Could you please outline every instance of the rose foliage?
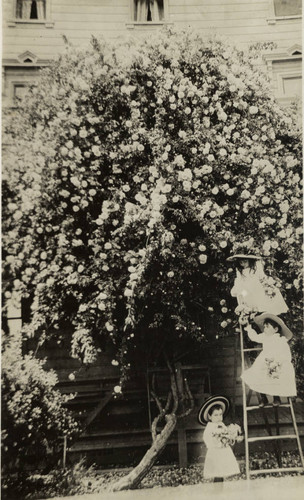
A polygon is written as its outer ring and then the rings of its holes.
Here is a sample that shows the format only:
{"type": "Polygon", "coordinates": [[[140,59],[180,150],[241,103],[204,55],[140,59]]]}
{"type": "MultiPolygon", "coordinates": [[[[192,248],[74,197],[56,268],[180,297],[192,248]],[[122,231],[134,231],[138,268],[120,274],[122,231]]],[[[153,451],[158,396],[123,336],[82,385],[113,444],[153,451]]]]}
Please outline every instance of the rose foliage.
{"type": "Polygon", "coordinates": [[[56,457],[64,435],[69,439],[76,435],[78,431],[78,424],[64,404],[74,396],[62,395],[58,390],[54,388],[58,381],[55,371],[44,370],[44,361],[34,357],[32,353],[22,356],[21,342],[20,338],[4,339],[4,350],[2,354],[2,451],[3,467],[7,470],[11,467],[23,470],[25,465],[46,466],[56,457]]]}
{"type": "Polygon", "coordinates": [[[174,344],[185,339],[205,340],[211,324],[217,333],[233,331],[235,301],[229,296],[234,274],[225,261],[239,242],[260,249],[269,275],[274,270],[282,285],[282,292],[290,308],[289,323],[297,335],[300,302],[301,238],[301,144],[291,112],[281,109],[274,99],[265,73],[258,69],[253,56],[237,49],[217,38],[207,41],[197,33],[164,31],[146,40],[132,40],[114,44],[93,39],[89,49],[68,48],[50,67],[42,71],[39,84],[6,122],[7,143],[4,161],[5,225],[4,231],[5,267],[8,278],[6,296],[17,293],[32,299],[32,317],[24,329],[24,334],[61,338],[63,327],[72,326],[71,352],[88,364],[109,341],[116,347],[117,356],[113,363],[119,364],[124,374],[138,346],[174,344]]]}

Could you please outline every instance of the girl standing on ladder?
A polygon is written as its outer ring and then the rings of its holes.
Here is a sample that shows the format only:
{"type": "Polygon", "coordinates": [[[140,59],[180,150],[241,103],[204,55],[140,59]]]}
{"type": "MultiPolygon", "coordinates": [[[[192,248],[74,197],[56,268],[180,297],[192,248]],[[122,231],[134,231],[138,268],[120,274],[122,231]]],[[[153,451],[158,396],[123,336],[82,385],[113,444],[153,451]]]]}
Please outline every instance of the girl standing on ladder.
{"type": "Polygon", "coordinates": [[[288,308],[279,289],[275,284],[274,279],[265,274],[261,257],[253,254],[238,253],[228,258],[227,261],[235,262],[236,266],[236,276],[233,287],[231,291],[231,295],[237,298],[238,306],[235,313],[240,314],[240,320],[253,313],[254,314],[265,312],[271,313],[277,315],[288,312],[288,308]]]}
{"type": "Polygon", "coordinates": [[[255,360],[251,367],[243,372],[241,377],[248,386],[253,390],[261,394],[262,399],[260,405],[262,407],[269,403],[266,394],[274,397],[273,403],[276,407],[281,404],[280,396],[287,397],[291,397],[296,396],[296,390],[295,373],[294,368],[291,362],[291,352],[288,343],[293,334],[285,324],[282,319],[272,314],[264,313],[260,315],[255,316],[253,320],[262,333],[257,334],[253,328],[248,324],[245,328],[250,339],[263,345],[262,351],[255,360]]]}

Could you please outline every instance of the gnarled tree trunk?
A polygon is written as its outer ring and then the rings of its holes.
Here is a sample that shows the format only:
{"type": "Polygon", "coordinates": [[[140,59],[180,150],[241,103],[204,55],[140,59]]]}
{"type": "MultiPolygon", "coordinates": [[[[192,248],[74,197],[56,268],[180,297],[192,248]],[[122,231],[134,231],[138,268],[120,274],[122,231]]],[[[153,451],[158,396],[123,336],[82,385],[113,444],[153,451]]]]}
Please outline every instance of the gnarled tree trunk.
{"type": "Polygon", "coordinates": [[[157,437],[138,465],[128,474],[122,478],[111,487],[111,491],[118,491],[136,488],[144,477],[146,476],[165,447],[168,440],[176,425],[177,419],[175,414],[166,415],[166,424],[161,433],[157,435],[157,437]]]}
{"type": "Polygon", "coordinates": [[[109,491],[118,491],[136,488],[153,466],[159,456],[160,456],[176,426],[177,420],[189,414],[192,410],[194,405],[194,401],[186,379],[184,378],[183,391],[177,382],[175,372],[169,362],[167,362],[168,368],[170,372],[170,377],[171,389],[168,395],[165,407],[163,408],[161,403],[154,390],[154,378],[152,384],[153,390],[151,393],[159,409],[159,414],[154,420],[152,424],[152,444],[138,465],[128,474],[119,480],[110,487],[109,491]],[[157,434],[157,427],[159,422],[164,419],[166,423],[161,432],[157,434]],[[183,410],[180,414],[177,414],[180,402],[183,410]],[[184,409],[186,399],[188,402],[188,409],[184,409]]]}

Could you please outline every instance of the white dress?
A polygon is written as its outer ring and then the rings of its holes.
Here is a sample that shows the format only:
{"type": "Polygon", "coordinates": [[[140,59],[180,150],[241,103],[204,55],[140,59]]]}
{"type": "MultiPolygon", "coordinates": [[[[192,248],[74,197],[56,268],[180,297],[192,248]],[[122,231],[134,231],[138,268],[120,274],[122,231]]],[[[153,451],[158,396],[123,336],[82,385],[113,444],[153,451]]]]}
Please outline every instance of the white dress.
{"type": "Polygon", "coordinates": [[[291,362],[291,353],[286,337],[281,337],[278,333],[271,336],[265,335],[264,333],[258,334],[250,327],[248,327],[248,335],[251,340],[263,344],[263,349],[257,357],[250,368],[244,371],[241,377],[248,386],[253,390],[257,392],[275,396],[293,397],[297,395],[294,368],[291,362]],[[279,363],[278,368],[275,373],[271,375],[268,368],[269,364],[269,360],[273,360],[275,365],[279,363]]]}
{"type": "Polygon", "coordinates": [[[207,447],[207,450],[204,467],[204,478],[224,477],[239,474],[240,472],[239,466],[237,461],[230,446],[223,446],[213,434],[219,427],[226,428],[225,423],[218,423],[208,422],[203,435],[203,439],[207,447]]]}
{"type": "Polygon", "coordinates": [[[288,308],[281,293],[278,288],[274,286],[272,287],[273,295],[271,296],[266,293],[266,289],[265,282],[270,279],[264,273],[262,262],[257,262],[257,267],[256,271],[249,268],[244,269],[241,273],[237,269],[237,275],[234,282],[234,285],[231,291],[231,295],[237,298],[238,304],[240,306],[244,306],[255,312],[266,312],[277,315],[288,312],[288,308]]]}

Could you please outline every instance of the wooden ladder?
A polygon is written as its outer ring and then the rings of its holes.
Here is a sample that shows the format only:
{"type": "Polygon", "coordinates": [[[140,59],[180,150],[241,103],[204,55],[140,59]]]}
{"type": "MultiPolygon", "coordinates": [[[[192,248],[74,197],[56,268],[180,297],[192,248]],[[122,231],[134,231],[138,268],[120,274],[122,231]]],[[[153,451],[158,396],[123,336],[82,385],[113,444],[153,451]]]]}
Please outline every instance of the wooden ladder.
{"type": "MultiPolygon", "coordinates": [[[[252,393],[250,389],[246,398],[246,388],[245,383],[242,379],[243,407],[244,437],[245,449],[246,477],[249,480],[251,475],[265,474],[279,472],[304,471],[304,461],[302,449],[293,406],[292,399],[288,397],[288,403],[280,404],[280,407],[285,407],[290,409],[291,418],[294,430],[294,434],[284,434],[280,435],[280,430],[278,412],[278,407],[271,404],[263,406],[262,408],[258,405],[249,405],[252,393]],[[273,441],[276,456],[278,463],[278,467],[271,469],[250,470],[249,453],[249,444],[258,441],[273,441]],[[302,467],[282,467],[281,456],[281,449],[279,444],[280,440],[284,440],[288,439],[296,439],[302,467]],[[266,428],[269,435],[267,436],[249,436],[248,429],[248,412],[255,410],[262,410],[266,428]],[[273,435],[267,416],[266,409],[269,408],[274,408],[275,413],[276,435],[273,435]]],[[[242,367],[242,372],[246,369],[245,357],[249,351],[261,351],[261,348],[252,348],[250,349],[244,348],[243,329],[242,325],[240,323],[240,344],[242,367]]],[[[259,401],[261,401],[259,393],[257,393],[259,401]]]]}

